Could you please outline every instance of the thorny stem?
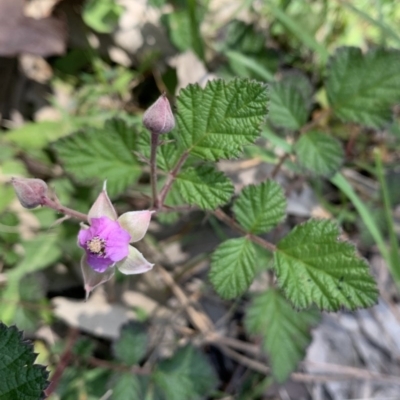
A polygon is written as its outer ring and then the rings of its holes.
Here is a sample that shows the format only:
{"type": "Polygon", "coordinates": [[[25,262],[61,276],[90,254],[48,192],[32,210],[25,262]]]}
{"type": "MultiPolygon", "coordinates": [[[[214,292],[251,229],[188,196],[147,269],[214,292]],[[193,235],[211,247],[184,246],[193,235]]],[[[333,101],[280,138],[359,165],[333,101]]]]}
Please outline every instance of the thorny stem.
{"type": "Polygon", "coordinates": [[[157,208],[163,207],[164,203],[165,200],[168,194],[175,179],[181,168],[187,159],[189,155],[189,153],[188,152],[184,152],[173,169],[170,171],[166,181],[163,187],[160,192],[158,200],[157,208]]]}
{"type": "Polygon", "coordinates": [[[62,205],[58,202],[51,199],[47,197],[43,197],[42,201],[42,205],[53,209],[57,211],[73,218],[87,222],[87,215],[69,208],[62,205]]]}
{"type": "Polygon", "coordinates": [[[152,193],[153,205],[153,207],[158,208],[159,201],[157,193],[157,169],[156,171],[157,165],[156,159],[157,155],[157,149],[159,142],[159,136],[157,133],[151,132],[151,146],[150,167],[151,171],[150,173],[152,193]]]}
{"type": "Polygon", "coordinates": [[[234,219],[230,217],[222,210],[218,208],[213,213],[216,217],[225,223],[233,229],[245,235],[250,238],[250,240],[266,249],[270,251],[276,251],[276,246],[269,242],[255,235],[250,234],[237,223],[234,219]]]}

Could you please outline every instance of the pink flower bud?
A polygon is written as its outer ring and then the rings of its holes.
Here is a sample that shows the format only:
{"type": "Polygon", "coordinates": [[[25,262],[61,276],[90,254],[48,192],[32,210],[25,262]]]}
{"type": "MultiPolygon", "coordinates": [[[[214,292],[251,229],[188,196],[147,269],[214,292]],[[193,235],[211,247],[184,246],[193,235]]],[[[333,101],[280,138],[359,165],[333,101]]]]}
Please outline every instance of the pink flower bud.
{"type": "Polygon", "coordinates": [[[34,208],[38,206],[43,204],[43,200],[47,195],[47,185],[44,181],[40,179],[22,178],[12,178],[11,182],[13,185],[17,196],[22,206],[28,209],[34,208]]]}
{"type": "Polygon", "coordinates": [[[169,102],[164,92],[158,99],[143,115],[143,123],[146,128],[152,133],[157,134],[161,134],[170,132],[175,126],[175,120],[169,102]]]}

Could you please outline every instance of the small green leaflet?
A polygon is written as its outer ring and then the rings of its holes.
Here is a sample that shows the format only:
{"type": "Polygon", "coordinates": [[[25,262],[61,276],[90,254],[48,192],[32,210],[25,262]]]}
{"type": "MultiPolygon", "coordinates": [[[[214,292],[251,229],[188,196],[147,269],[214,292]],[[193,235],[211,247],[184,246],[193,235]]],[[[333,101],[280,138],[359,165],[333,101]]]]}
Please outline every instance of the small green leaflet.
{"type": "Polygon", "coordinates": [[[74,176],[76,180],[86,184],[88,180],[101,181],[107,180],[108,183],[107,188],[111,197],[123,191],[140,176],[141,170],[136,158],[133,153],[136,149],[136,135],[134,130],[130,127],[121,119],[107,120],[103,129],[88,128],[85,132],[77,132],[54,143],[54,148],[66,171],[74,176]]]}
{"type": "Polygon", "coordinates": [[[310,328],[318,323],[319,318],[317,313],[312,311],[307,311],[297,312],[278,290],[270,289],[263,293],[255,296],[247,310],[246,321],[247,330],[252,334],[262,336],[262,344],[264,351],[268,353],[272,369],[272,373],[278,382],[284,382],[300,361],[304,358],[306,349],[311,341],[310,328]]]}
{"type": "Polygon", "coordinates": [[[337,225],[329,220],[311,220],[297,226],[284,238],[278,244],[274,255],[275,267],[279,286],[284,290],[286,296],[297,309],[304,309],[315,303],[320,310],[337,311],[343,307],[353,310],[358,308],[374,306],[378,299],[378,292],[376,284],[370,273],[368,263],[356,254],[354,244],[338,240],[340,233],[337,225]]]}
{"type": "Polygon", "coordinates": [[[258,234],[265,233],[275,226],[285,218],[286,200],[284,193],[280,185],[273,181],[269,180],[257,186],[253,185],[248,186],[243,190],[238,198],[235,202],[233,208],[235,214],[238,221],[249,233],[258,234]]]}
{"type": "Polygon", "coordinates": [[[270,89],[269,118],[273,125],[293,130],[298,130],[306,123],[309,113],[307,103],[304,99],[301,92],[293,85],[283,82],[276,82],[270,85],[270,89]]]}
{"type": "Polygon", "coordinates": [[[177,136],[183,149],[203,159],[215,161],[222,158],[230,158],[237,157],[242,150],[243,146],[254,142],[260,135],[260,126],[267,114],[267,102],[268,98],[266,86],[260,83],[246,79],[235,79],[227,83],[222,80],[215,80],[207,83],[204,89],[197,85],[190,85],[181,91],[177,101],[178,112],[176,116],[179,129],[177,136]]]}
{"type": "Polygon", "coordinates": [[[143,324],[133,321],[124,325],[121,329],[120,338],[115,342],[113,347],[116,358],[127,365],[132,366],[138,363],[144,356],[147,350],[147,333],[143,324]]]}
{"type": "Polygon", "coordinates": [[[40,365],[35,364],[36,355],[33,351],[33,345],[29,342],[24,340],[21,332],[14,326],[8,327],[0,322],[0,400],[7,400],[13,399],[18,400],[35,400],[44,398],[44,391],[47,387],[49,383],[47,380],[48,374],[45,367],[40,365]]]}
{"type": "Polygon", "coordinates": [[[400,50],[388,50],[380,48],[372,50],[363,55],[359,48],[351,47],[342,47],[330,58],[326,88],[329,101],[335,113],[345,122],[354,122],[378,128],[388,124],[392,118],[391,107],[400,101],[400,50]]]}
{"type": "Polygon", "coordinates": [[[317,131],[311,131],[301,135],[294,147],[299,163],[308,170],[316,174],[324,176],[331,176],[338,171],[343,161],[344,157],[343,149],[339,141],[332,137],[324,133],[317,131]]]}
{"type": "Polygon", "coordinates": [[[213,166],[207,165],[203,165],[198,167],[189,168],[183,171],[177,176],[176,181],[177,186],[180,193],[184,199],[188,204],[200,206],[203,209],[214,209],[228,202],[234,191],[233,183],[221,172],[216,170],[213,166]]]}
{"type": "Polygon", "coordinates": [[[198,350],[189,345],[176,351],[173,357],[167,360],[161,361],[158,365],[156,370],[153,375],[153,379],[155,383],[164,395],[166,400],[191,400],[205,398],[215,386],[217,382],[214,371],[205,356],[198,350]]]}
{"type": "Polygon", "coordinates": [[[228,240],[219,245],[212,255],[209,279],[217,292],[222,298],[231,299],[237,297],[244,293],[253,281],[255,273],[256,251],[253,243],[245,237],[228,240]]]}

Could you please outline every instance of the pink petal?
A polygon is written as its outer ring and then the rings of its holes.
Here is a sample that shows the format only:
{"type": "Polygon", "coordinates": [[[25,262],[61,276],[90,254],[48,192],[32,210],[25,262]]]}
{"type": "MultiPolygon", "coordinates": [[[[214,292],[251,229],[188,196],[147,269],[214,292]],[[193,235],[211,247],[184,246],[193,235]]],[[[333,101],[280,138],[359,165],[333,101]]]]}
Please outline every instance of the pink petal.
{"type": "Polygon", "coordinates": [[[78,234],[78,245],[81,247],[85,248],[85,246],[86,242],[92,238],[92,235],[89,229],[89,227],[84,227],[86,228],[81,229],[78,234]]]}
{"type": "Polygon", "coordinates": [[[113,267],[108,268],[105,272],[99,273],[93,270],[88,264],[86,259],[86,255],[84,255],[81,260],[81,268],[83,276],[84,283],[84,287],[86,294],[86,300],[88,299],[90,294],[93,290],[93,289],[102,284],[106,282],[112,278],[115,272],[115,268],[113,267]]]}
{"type": "Polygon", "coordinates": [[[137,249],[129,245],[129,255],[123,260],[117,263],[116,262],[116,266],[120,271],[120,272],[126,275],[137,274],[147,272],[153,268],[154,264],[149,263],[137,249]]]}
{"type": "Polygon", "coordinates": [[[108,196],[106,189],[106,180],[103,185],[103,189],[97,198],[89,211],[88,215],[88,219],[90,222],[92,218],[98,218],[106,216],[112,220],[117,220],[117,214],[108,196]]]}
{"type": "Polygon", "coordinates": [[[137,211],[129,212],[122,214],[118,219],[119,224],[120,222],[121,227],[129,233],[131,237],[130,243],[136,242],[142,239],[147,232],[153,211],[143,210],[145,211],[137,211]]]}

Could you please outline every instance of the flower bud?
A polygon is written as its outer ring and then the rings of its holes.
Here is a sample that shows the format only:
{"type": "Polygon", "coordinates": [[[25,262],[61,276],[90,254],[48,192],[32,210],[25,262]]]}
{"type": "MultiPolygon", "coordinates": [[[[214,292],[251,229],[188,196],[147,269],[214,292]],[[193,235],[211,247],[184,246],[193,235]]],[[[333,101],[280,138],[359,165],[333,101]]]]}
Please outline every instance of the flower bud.
{"type": "Polygon", "coordinates": [[[152,133],[157,134],[161,134],[170,132],[175,126],[175,120],[169,102],[164,92],[158,99],[143,115],[143,123],[146,128],[152,133]]]}
{"type": "Polygon", "coordinates": [[[22,206],[28,209],[34,208],[38,206],[43,204],[43,198],[46,197],[48,188],[46,183],[42,179],[22,178],[12,178],[11,181],[17,196],[22,206]]]}

